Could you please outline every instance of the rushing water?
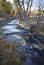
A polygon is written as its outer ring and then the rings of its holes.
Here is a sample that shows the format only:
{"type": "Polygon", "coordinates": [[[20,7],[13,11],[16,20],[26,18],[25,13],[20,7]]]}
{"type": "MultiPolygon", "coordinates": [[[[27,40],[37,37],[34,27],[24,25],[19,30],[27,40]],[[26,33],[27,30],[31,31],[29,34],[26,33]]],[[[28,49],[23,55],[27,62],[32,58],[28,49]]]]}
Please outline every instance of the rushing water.
{"type": "MultiPolygon", "coordinates": [[[[27,27],[23,27],[19,25],[19,20],[13,20],[13,21],[2,27],[0,28],[3,30],[2,34],[4,34],[4,38],[5,38],[7,42],[20,41],[20,45],[18,45],[18,50],[17,48],[16,52],[20,53],[21,59],[21,65],[44,65],[44,36],[40,35],[38,35],[38,34],[31,31],[26,31],[29,30],[25,28],[27,27]],[[24,56],[25,54],[25,58],[24,56]]],[[[9,44],[9,43],[8,42],[8,44],[9,44]]]]}

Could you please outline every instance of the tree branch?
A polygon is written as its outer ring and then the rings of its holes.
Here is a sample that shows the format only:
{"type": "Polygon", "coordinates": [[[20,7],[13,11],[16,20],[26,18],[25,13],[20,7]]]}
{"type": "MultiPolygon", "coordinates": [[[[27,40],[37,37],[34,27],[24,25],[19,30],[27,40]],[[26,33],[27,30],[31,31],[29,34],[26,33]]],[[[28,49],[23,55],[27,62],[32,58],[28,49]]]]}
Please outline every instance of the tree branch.
{"type": "Polygon", "coordinates": [[[29,2],[26,3],[28,3],[27,6],[26,12],[28,12],[28,8],[29,8],[30,0],[29,1],[29,2]]]}

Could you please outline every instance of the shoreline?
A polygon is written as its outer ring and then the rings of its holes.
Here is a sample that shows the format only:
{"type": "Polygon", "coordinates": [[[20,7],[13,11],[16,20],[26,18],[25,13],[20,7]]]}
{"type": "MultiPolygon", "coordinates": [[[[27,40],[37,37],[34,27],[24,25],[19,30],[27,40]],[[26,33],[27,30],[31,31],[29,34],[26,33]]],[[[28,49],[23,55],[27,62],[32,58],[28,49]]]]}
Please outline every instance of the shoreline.
{"type": "Polygon", "coordinates": [[[16,19],[16,17],[12,15],[8,14],[4,14],[6,15],[0,15],[0,26],[1,28],[4,24],[5,25],[11,21],[15,19],[16,19]]]}

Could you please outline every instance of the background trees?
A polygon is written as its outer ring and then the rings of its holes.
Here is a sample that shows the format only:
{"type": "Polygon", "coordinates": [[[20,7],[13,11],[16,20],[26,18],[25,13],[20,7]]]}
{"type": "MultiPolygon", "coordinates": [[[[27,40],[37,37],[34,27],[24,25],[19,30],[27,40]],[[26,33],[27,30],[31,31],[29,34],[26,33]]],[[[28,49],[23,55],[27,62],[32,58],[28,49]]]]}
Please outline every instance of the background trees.
{"type": "Polygon", "coordinates": [[[37,3],[38,11],[38,18],[37,23],[38,27],[41,22],[41,19],[43,15],[42,12],[43,14],[44,8],[44,1],[43,3],[44,0],[38,0],[38,5],[37,3]]]}
{"type": "MultiPolygon", "coordinates": [[[[13,0],[14,1],[13,4],[10,3],[9,0],[7,1],[6,0],[2,0],[2,2],[0,3],[0,10],[3,10],[3,12],[6,12],[6,13],[11,13],[12,11],[13,15],[15,15],[15,17],[20,18],[20,19],[23,19],[25,23],[25,26],[29,26],[30,27],[32,21],[30,21],[30,16],[31,16],[31,14],[33,14],[33,12],[31,11],[31,8],[34,0],[13,0]],[[32,12],[32,13],[31,13],[32,12]]],[[[43,3],[44,0],[37,0],[36,2],[37,2],[37,5],[35,7],[37,7],[38,8],[38,15],[37,16],[38,16],[37,25],[38,25],[39,21],[41,18],[40,18],[41,15],[42,13],[41,13],[43,10],[44,9],[44,3],[43,3]],[[42,10],[42,11],[41,11],[42,10]],[[40,18],[40,19],[39,18],[40,18]]],[[[36,13],[35,10],[33,10],[35,14],[36,13]]],[[[32,15],[33,17],[34,15],[32,15]]],[[[36,15],[35,15],[36,16],[36,15]]],[[[35,21],[35,20],[34,21],[35,21]]]]}
{"type": "MultiPolygon", "coordinates": [[[[22,15],[21,13],[22,18],[24,21],[26,26],[30,26],[30,13],[31,7],[33,3],[33,0],[14,0],[15,9],[16,8],[20,8],[22,15]]],[[[19,13],[20,13],[20,12],[19,11],[19,13]]]]}
{"type": "Polygon", "coordinates": [[[2,0],[0,3],[1,3],[0,6],[0,11],[1,9],[7,13],[10,13],[12,9],[12,4],[11,3],[6,1],[7,0],[2,0]]]}

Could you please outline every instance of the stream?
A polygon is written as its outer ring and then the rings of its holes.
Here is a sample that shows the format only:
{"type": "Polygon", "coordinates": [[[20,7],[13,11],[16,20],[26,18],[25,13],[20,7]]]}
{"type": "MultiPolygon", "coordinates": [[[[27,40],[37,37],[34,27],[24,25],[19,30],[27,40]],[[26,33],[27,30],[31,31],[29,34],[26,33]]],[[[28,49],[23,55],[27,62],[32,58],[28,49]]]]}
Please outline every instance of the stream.
{"type": "Polygon", "coordinates": [[[19,54],[21,57],[21,65],[44,65],[44,36],[41,35],[34,32],[33,32],[27,28],[20,24],[19,25],[19,20],[18,19],[11,21],[11,22],[6,25],[5,24],[2,28],[1,26],[2,32],[2,33],[4,36],[4,37],[8,43],[6,44],[12,44],[9,42],[14,42],[14,45],[16,40],[17,42],[18,41],[16,45],[18,49],[17,48],[16,52],[21,54],[19,54]],[[20,44],[19,46],[18,44],[19,41],[20,43],[20,44]]]}

